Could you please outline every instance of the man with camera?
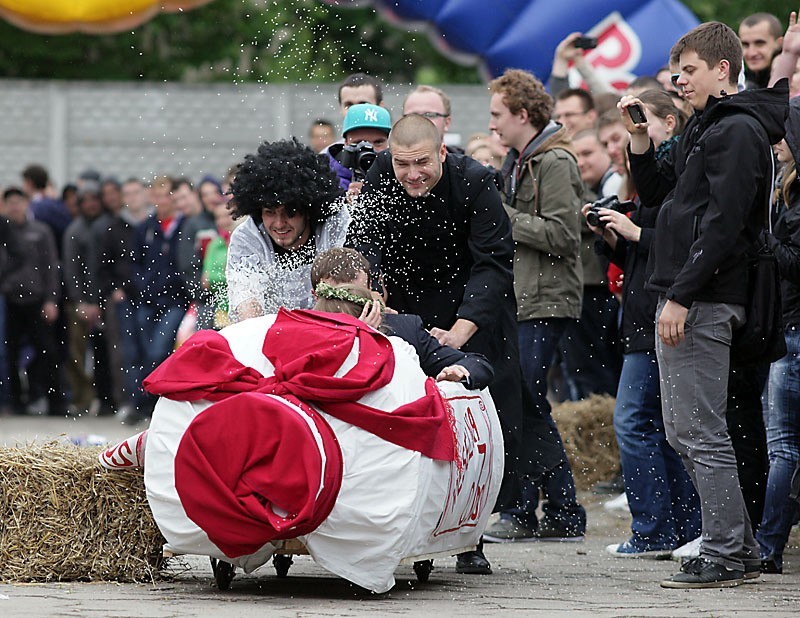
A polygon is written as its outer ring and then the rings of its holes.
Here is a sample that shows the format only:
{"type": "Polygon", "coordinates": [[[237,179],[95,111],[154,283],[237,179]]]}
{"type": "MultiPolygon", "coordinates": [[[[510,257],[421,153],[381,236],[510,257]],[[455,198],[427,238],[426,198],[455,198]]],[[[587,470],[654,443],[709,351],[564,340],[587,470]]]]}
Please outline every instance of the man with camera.
{"type": "Polygon", "coordinates": [[[331,167],[336,172],[341,187],[346,190],[350,190],[353,183],[362,183],[367,171],[378,153],[382,152],[388,148],[388,137],[391,130],[391,118],[389,112],[384,107],[365,103],[350,106],[345,116],[343,127],[344,142],[332,144],[327,151],[331,167]]]}

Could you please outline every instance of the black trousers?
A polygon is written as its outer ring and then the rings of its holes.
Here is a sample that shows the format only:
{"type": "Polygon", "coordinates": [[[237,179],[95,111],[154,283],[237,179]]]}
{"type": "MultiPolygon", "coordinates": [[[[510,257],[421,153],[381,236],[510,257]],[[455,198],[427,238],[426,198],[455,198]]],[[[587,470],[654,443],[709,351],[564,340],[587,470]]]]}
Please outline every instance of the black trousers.
{"type": "Polygon", "coordinates": [[[41,313],[42,303],[16,303],[7,299],[6,330],[8,358],[12,403],[15,408],[19,409],[26,403],[44,396],[49,400],[51,413],[59,411],[64,407],[64,395],[58,368],[58,347],[55,324],[49,323],[44,320],[41,313]],[[24,394],[20,376],[20,357],[24,342],[29,342],[34,348],[35,356],[28,368],[28,392],[24,394]]]}
{"type": "Polygon", "coordinates": [[[729,375],[727,410],[726,420],[736,458],[739,480],[746,507],[754,533],[762,519],[769,466],[761,396],[768,378],[769,364],[741,364],[732,359],[729,375]]]}

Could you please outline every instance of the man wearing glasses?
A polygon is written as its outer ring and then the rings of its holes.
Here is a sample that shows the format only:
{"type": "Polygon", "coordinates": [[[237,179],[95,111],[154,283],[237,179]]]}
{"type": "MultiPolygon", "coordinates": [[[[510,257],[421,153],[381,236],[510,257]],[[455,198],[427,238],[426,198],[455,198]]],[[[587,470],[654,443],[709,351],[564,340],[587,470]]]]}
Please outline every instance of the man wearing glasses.
{"type": "Polygon", "coordinates": [[[586,90],[575,88],[561,91],[556,97],[553,120],[565,126],[571,137],[582,131],[595,128],[598,117],[592,95],[586,90]]]}
{"type": "MultiPolygon", "coordinates": [[[[445,135],[449,130],[451,122],[451,103],[449,97],[441,90],[432,86],[420,85],[407,95],[403,104],[403,116],[414,114],[420,115],[431,121],[437,129],[442,140],[446,142],[445,135]]],[[[463,154],[463,149],[456,146],[448,145],[447,150],[452,153],[463,154]]]]}

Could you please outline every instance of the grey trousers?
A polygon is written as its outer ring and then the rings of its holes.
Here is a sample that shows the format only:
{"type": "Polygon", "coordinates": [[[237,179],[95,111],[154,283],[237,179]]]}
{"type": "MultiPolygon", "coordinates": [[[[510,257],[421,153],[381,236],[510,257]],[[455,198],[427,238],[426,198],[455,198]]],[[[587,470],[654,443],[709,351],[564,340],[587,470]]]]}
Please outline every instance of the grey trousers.
{"type": "MultiPolygon", "coordinates": [[[[685,340],[675,347],[664,345],[656,334],[656,351],[660,373],[663,416],[667,440],[682,459],[699,495],[702,515],[702,535],[701,556],[731,569],[743,570],[745,562],[757,561],[759,555],[740,487],[735,456],[726,424],[727,393],[732,331],[744,322],[744,306],[720,303],[694,302],[688,313],[685,326],[685,340]]],[[[667,299],[661,297],[657,306],[656,322],[667,299]]]]}

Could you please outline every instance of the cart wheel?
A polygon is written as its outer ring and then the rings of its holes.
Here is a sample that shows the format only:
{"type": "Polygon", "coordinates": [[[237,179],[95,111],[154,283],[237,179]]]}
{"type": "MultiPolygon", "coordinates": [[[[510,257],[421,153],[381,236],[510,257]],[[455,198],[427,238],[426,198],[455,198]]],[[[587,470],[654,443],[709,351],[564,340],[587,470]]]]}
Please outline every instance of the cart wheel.
{"type": "Polygon", "coordinates": [[[282,578],[287,577],[289,569],[293,562],[291,556],[280,554],[273,554],[273,565],[275,569],[277,577],[282,578]]]}
{"type": "Polygon", "coordinates": [[[433,560],[423,560],[414,562],[413,569],[416,575],[419,582],[427,582],[430,574],[433,569],[433,560]]]}
{"type": "Polygon", "coordinates": [[[235,566],[231,563],[213,558],[210,558],[211,566],[215,581],[219,590],[227,590],[229,587],[235,575],[235,566]]]}

